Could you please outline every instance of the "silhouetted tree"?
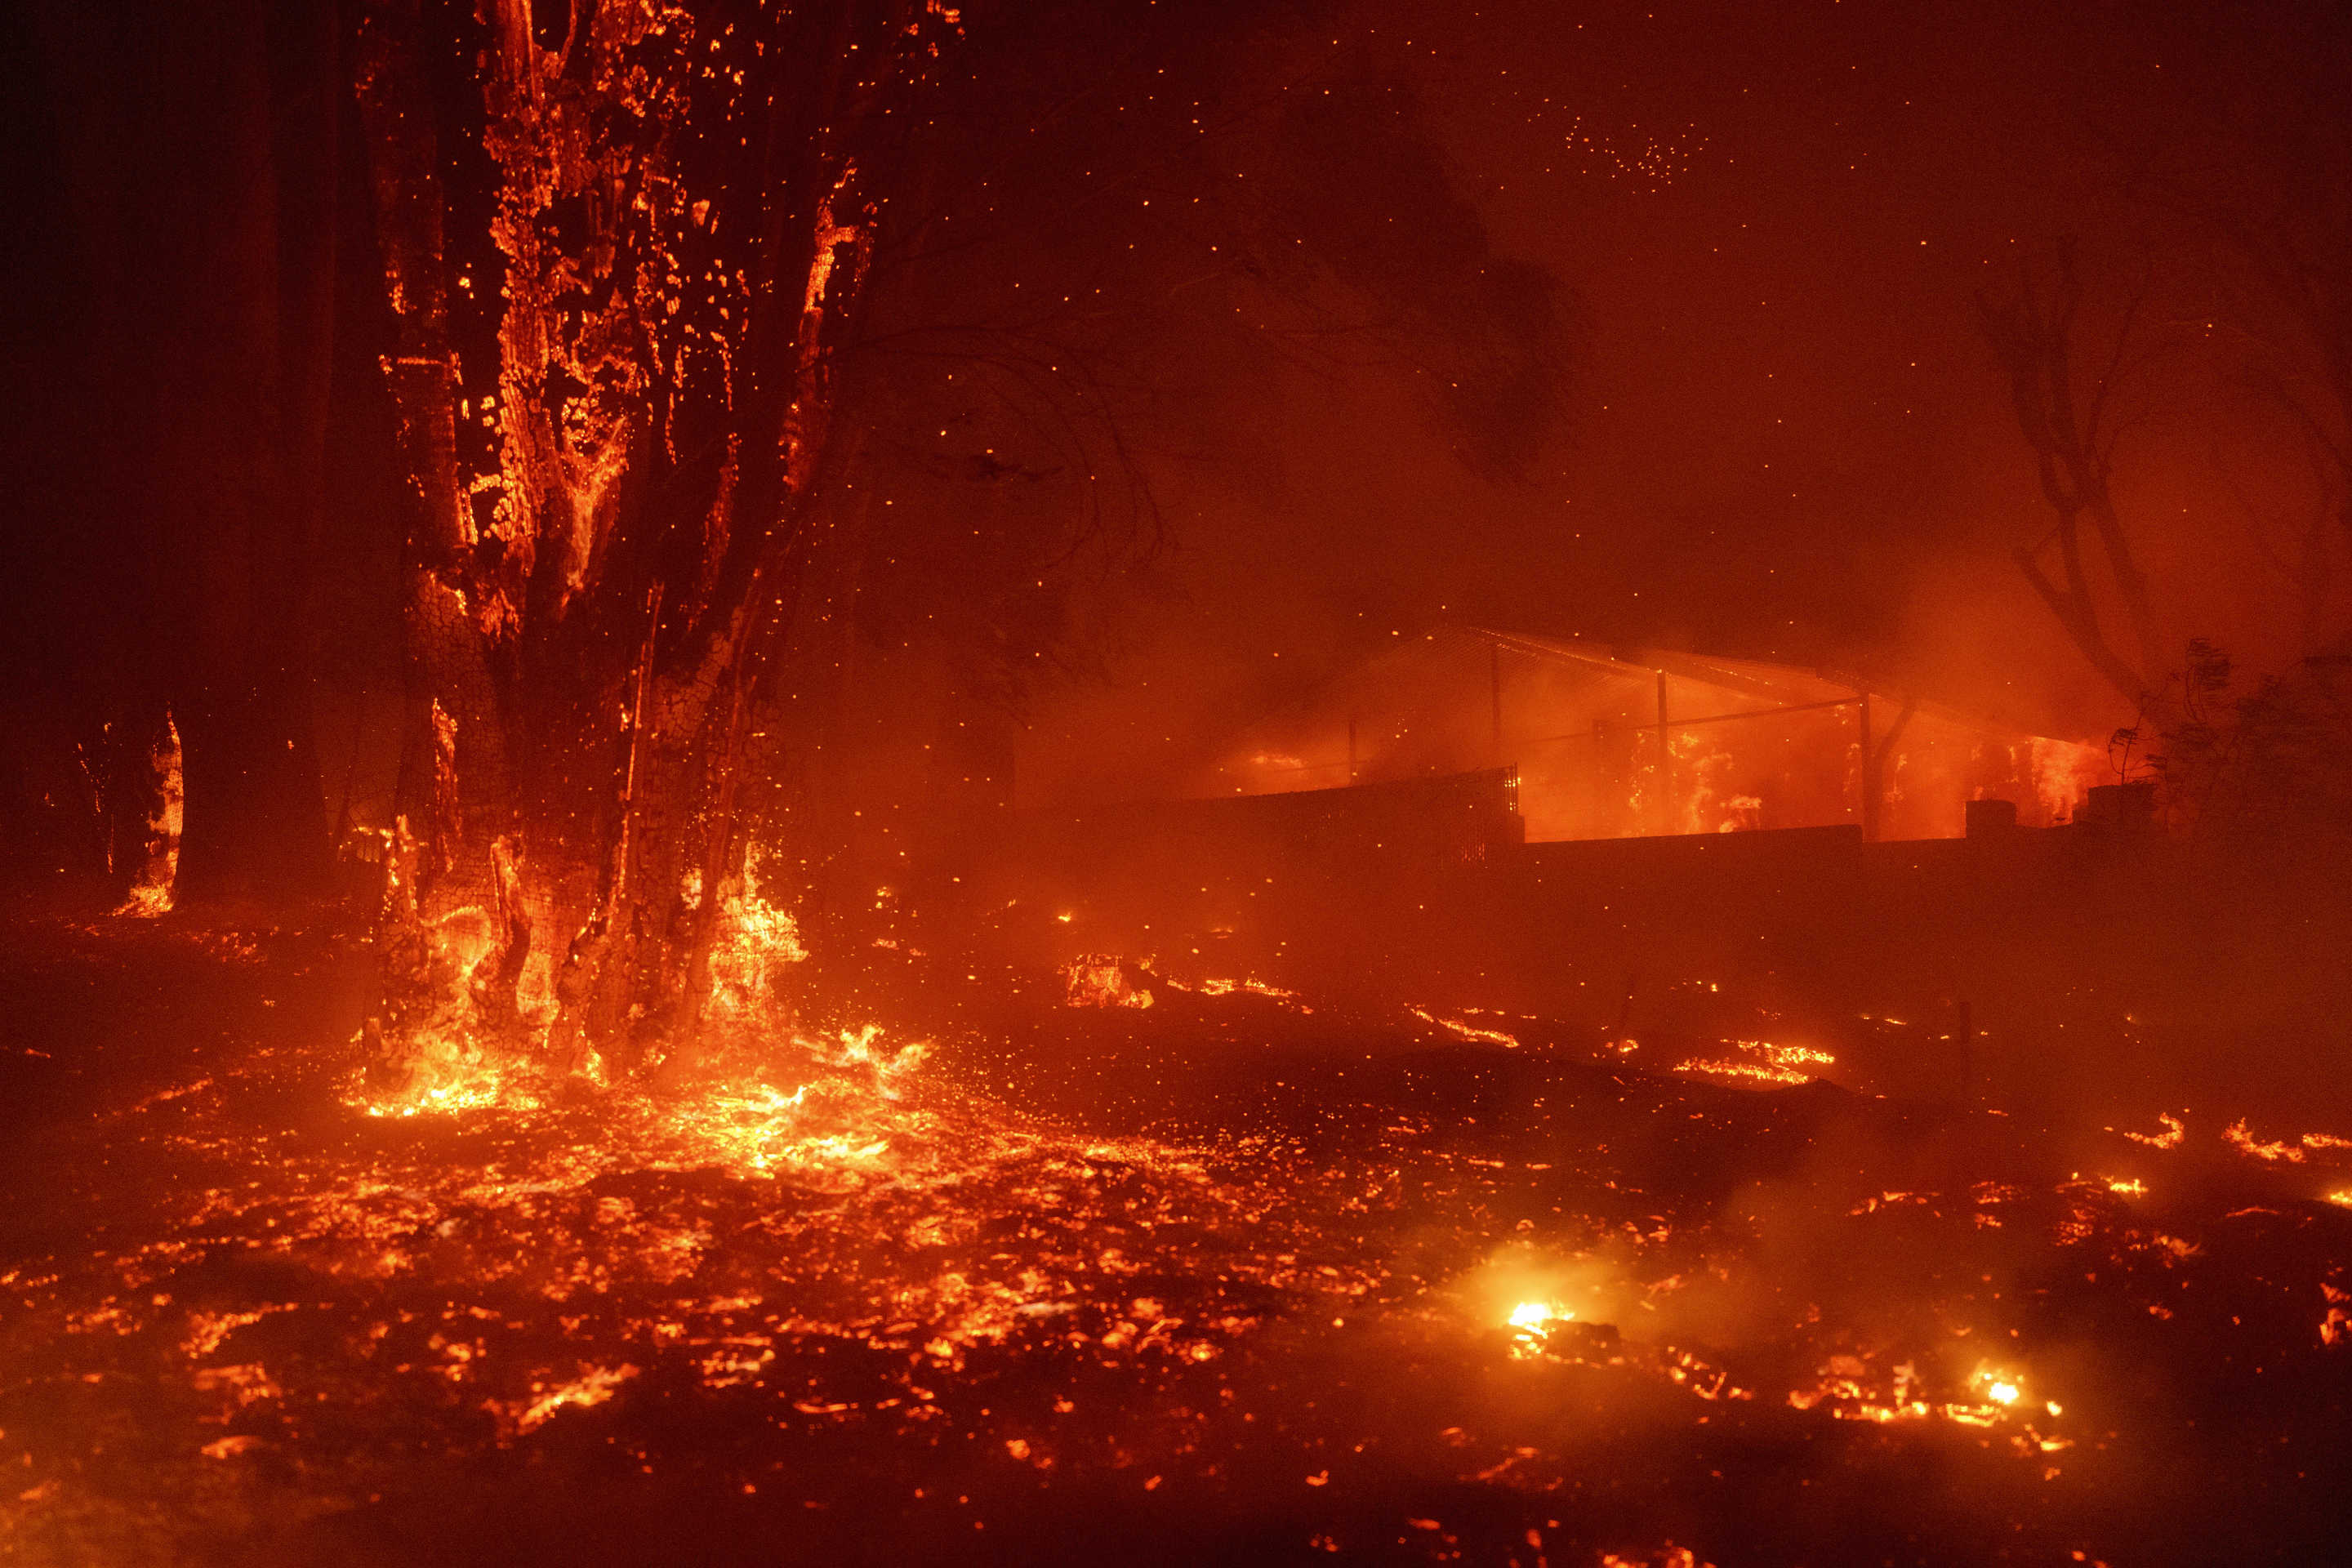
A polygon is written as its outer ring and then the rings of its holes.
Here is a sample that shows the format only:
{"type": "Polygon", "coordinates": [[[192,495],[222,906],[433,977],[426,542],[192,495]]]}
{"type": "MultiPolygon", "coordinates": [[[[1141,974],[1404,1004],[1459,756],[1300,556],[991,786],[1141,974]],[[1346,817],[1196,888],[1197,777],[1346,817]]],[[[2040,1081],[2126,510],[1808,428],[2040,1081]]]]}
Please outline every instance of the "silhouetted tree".
{"type": "Polygon", "coordinates": [[[2079,318],[2084,294],[2074,242],[2057,243],[2046,268],[2022,258],[2012,289],[1979,293],[1980,328],[2008,381],[2019,428],[2034,458],[2040,488],[2055,521],[2041,544],[2013,551],[2019,569],[2091,665],[2122,698],[2137,708],[2163,688],[2165,661],[2147,577],[2116,509],[2112,483],[2122,382],[2145,289],[2133,296],[2112,342],[2087,374],[2077,364],[2079,318]],[[2118,647],[2105,605],[2118,604],[2131,641],[2118,647]],[[2060,567],[2054,579],[2042,561],[2053,544],[2060,567]],[[2090,548],[2095,546],[2103,573],[2095,573],[2090,548]]]}

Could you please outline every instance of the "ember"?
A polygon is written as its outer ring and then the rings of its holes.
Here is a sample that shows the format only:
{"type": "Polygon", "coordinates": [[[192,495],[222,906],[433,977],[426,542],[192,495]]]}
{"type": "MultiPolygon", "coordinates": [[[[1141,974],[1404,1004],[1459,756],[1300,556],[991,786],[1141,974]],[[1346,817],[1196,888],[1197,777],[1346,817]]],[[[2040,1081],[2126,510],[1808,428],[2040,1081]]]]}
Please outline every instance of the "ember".
{"type": "Polygon", "coordinates": [[[1488,1563],[1499,1568],[1864,1568],[2352,1561],[2352,26],[2336,7],[1528,6],[796,0],[281,0],[222,8],[37,0],[8,27],[8,563],[0,596],[0,1561],[151,1565],[1488,1563]]]}
{"type": "MultiPolygon", "coordinates": [[[[1887,1435],[1848,1440],[1837,1465],[1874,1465],[1879,1441],[1972,1450],[1979,1434],[2092,1510],[2134,1454],[2194,1451],[2160,1415],[2082,1393],[2196,1350],[2199,1324],[2273,1299],[2229,1263],[2271,1222],[2184,1194],[2161,1233],[2135,1221],[2103,1181],[2045,1180],[1748,1201],[1683,1192],[1613,1152],[1668,1117],[1724,1155],[1783,1136],[1772,1099],[1551,1061],[1528,1091],[1549,1108],[1509,1131],[1396,1112],[1410,1079],[1360,1061],[1317,1109],[1361,1130],[1317,1153],[1279,1119],[1203,1140],[1058,1129],[974,1089],[992,1058],[954,1044],[929,1049],[865,1026],[793,1037],[764,1075],[657,1095],[620,1084],[586,1096],[521,1079],[394,1116],[276,1046],[237,1047],[51,1141],[115,1170],[103,1240],[12,1267],[14,1376],[45,1366],[68,1403],[14,1404],[5,1427],[30,1461],[16,1539],[53,1542],[67,1518],[168,1561],[127,1508],[183,1472],[301,1453],[326,1495],[400,1484],[370,1457],[386,1399],[408,1437],[488,1465],[468,1510],[496,1509],[508,1481],[614,1452],[645,1497],[717,1495],[831,1506],[853,1475],[812,1459],[827,1441],[903,1460],[908,1511],[886,1538],[916,1543],[971,1517],[1043,1549],[1055,1506],[1026,1477],[1107,1472],[1181,1496],[1213,1532],[1244,1468],[1289,1465],[1318,1501],[1299,1538],[1373,1528],[1395,1461],[1366,1462],[1373,1446],[1411,1456],[1412,1486],[1476,1486],[1475,1530],[1538,1531],[1570,1550],[1558,1487],[1597,1459],[1578,1422],[1631,1422],[1644,1442],[1750,1443],[1789,1418],[1887,1435]],[[272,1131],[249,1118],[289,1093],[347,1106],[341,1121],[272,1131]],[[1540,1415],[1478,1380],[1493,1357],[1562,1404],[1540,1415]],[[2113,1326],[2111,1345],[2084,1345],[2045,1317],[2054,1293],[2113,1326]],[[934,1430],[986,1438],[1003,1468],[932,1461],[934,1430]],[[142,1437],[72,1458],[81,1436],[143,1408],[142,1437]],[[750,1416],[768,1436],[732,1444],[715,1475],[702,1444],[750,1416]],[[1358,1390],[1344,1416],[1291,1391],[1305,1368],[1319,1388],[1358,1390]],[[1444,1371],[1433,1383],[1381,1374],[1403,1360],[1444,1371]],[[1922,1278],[1903,1258],[1923,1245],[1944,1261],[1922,1278]],[[1784,1272],[1792,1246],[1817,1258],[1806,1277],[1784,1272]]],[[[317,949],[278,940],[261,965],[188,981],[191,1007],[265,987],[286,1005],[249,1014],[274,1038],[335,984],[317,949]]],[[[2311,1317],[2281,1316],[2268,1357],[2335,1379],[2344,1253],[2277,1250],[2265,1270],[2305,1269],[2311,1317]]],[[[1214,1037],[1218,1010],[1265,1005],[1240,985],[1196,993],[1202,1019],[1148,1014],[1155,1059],[1214,1037]]],[[[151,951],[108,939],[70,962],[113,964],[151,951]]],[[[1811,1140],[1859,1148],[1835,1123],[1811,1122],[1811,1140]]]]}

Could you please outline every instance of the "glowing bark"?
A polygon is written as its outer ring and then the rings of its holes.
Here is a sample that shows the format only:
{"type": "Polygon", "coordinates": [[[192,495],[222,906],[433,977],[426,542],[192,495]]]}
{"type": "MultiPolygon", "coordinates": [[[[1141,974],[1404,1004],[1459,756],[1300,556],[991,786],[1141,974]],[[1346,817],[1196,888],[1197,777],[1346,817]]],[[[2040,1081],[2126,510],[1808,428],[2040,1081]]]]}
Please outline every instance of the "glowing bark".
{"type": "Polygon", "coordinates": [[[400,353],[386,367],[415,495],[407,592],[413,721],[399,839],[385,916],[386,1001],[376,1025],[392,1071],[413,1068],[434,1032],[520,1044],[543,1027],[557,1061],[647,1065],[691,1039],[709,982],[709,936],[739,847],[732,787],[763,627],[811,563],[810,513],[828,483],[832,351],[859,302],[877,205],[860,161],[898,96],[918,85],[951,15],[909,7],[573,6],[560,40],[540,26],[528,0],[494,0],[469,37],[432,37],[417,0],[375,0],[363,23],[361,86],[389,296],[400,322],[400,353]],[[486,945],[460,964],[449,957],[470,909],[488,923],[486,945]],[[442,121],[453,100],[481,115],[477,131],[442,121]],[[463,988],[462,1017],[422,1000],[463,988]],[[453,213],[488,214],[467,230],[453,213]]]}

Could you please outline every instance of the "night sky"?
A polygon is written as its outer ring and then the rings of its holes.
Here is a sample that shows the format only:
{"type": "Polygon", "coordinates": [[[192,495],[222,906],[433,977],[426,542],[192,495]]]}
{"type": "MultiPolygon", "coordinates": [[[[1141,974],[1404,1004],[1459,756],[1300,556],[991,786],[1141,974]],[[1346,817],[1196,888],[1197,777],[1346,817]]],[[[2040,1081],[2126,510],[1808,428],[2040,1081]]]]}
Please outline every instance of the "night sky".
{"type": "MultiPolygon", "coordinates": [[[[1167,337],[1143,369],[1170,401],[1216,405],[1134,437],[1167,531],[1143,573],[1087,586],[1087,678],[1025,691],[1023,799],[1159,793],[1217,752],[1239,723],[1300,699],[1372,647],[1444,619],[1850,670],[2054,734],[2095,740],[2134,717],[2070,645],[2009,558],[2052,526],[1974,303],[2063,235],[2078,237],[2086,288],[2082,353],[2095,358],[2130,291],[2147,282],[2116,492],[2150,572],[2167,643],[2212,638],[2253,679],[2343,635],[2352,569],[2341,531],[2329,531],[2324,614],[2306,623],[2287,569],[2326,490],[2281,405],[2256,386],[2289,334],[2230,296],[2244,279],[2210,230],[2213,193],[2266,189],[2302,155],[2284,128],[2313,105],[2314,60],[2344,45],[2340,6],[1791,0],[1780,4],[1342,4],[1200,7],[1195,42],[1267,102],[1344,80],[1401,89],[1498,254],[1549,268],[1574,329],[1563,426],[1516,480],[1474,474],[1407,375],[1358,360],[1317,368],[1167,337]]],[[[168,315],[135,268],[116,278],[89,262],[128,236],[160,275],[199,279],[145,181],[202,212],[236,161],[194,151],[173,116],[205,117],[206,82],[160,106],[130,66],[173,82],[180,56],[126,16],[104,24],[143,44],[115,70],[100,26],[61,6],[4,34],[47,88],[15,105],[10,175],[26,221],[7,240],[12,461],[102,519],[128,510],[82,494],[127,465],[83,453],[99,425],[58,414],[80,379],[93,407],[156,391],[152,343],[84,331],[80,317],[168,315]],[[83,169],[76,136],[121,161],[83,169]],[[92,82],[142,109],[114,113],[92,82]]],[[[397,685],[383,563],[397,558],[388,436],[337,430],[331,549],[315,588],[336,691],[397,685]]],[[[12,623],[78,627],[123,571],[89,568],[112,523],[47,530],[12,623]]],[[[346,215],[344,376],[367,387],[337,405],[376,420],[366,218],[346,215]]],[[[1038,225],[1043,282],[1131,237],[1111,220],[1072,238],[1038,225]]],[[[85,665],[68,638],[34,629],[13,643],[66,683],[85,665]]],[[[976,600],[951,566],[929,590],[976,600]]],[[[121,611],[133,645],[146,617],[121,611]]]]}
{"type": "Polygon", "coordinates": [[[1097,764],[1131,746],[1178,763],[1213,740],[1229,707],[1282,700],[1389,633],[1447,618],[1880,672],[2064,735],[2098,736],[2131,718],[2075,655],[2008,557],[2051,526],[2002,380],[1976,327],[1975,291],[2011,286],[2020,252],[2076,236],[2088,287],[2084,342],[2103,344],[2130,289],[2148,280],[2141,332],[2168,350],[2145,368],[2116,477],[2121,510],[2149,557],[2169,636],[2214,637],[2253,668],[2297,657],[2284,556],[2316,495],[2278,411],[2246,393],[2242,346],[2202,327],[2218,289],[2197,221],[2169,192],[2262,157],[2270,80],[2295,78],[2316,13],[2284,8],[1808,2],[1785,5],[1377,5],[1344,7],[1334,49],[1412,84],[1454,172],[1505,250],[1545,263],[1567,287],[1580,319],[1570,427],[1523,484],[1487,484],[1454,462],[1403,395],[1377,377],[1298,378],[1275,390],[1278,412],[1244,461],[1171,483],[1178,547],[1160,563],[1171,596],[1147,608],[1114,689],[1073,691],[1041,708],[1030,748],[1037,787],[1115,787],[1097,764]],[[1065,775],[1064,736],[1094,763],[1065,775]]]}

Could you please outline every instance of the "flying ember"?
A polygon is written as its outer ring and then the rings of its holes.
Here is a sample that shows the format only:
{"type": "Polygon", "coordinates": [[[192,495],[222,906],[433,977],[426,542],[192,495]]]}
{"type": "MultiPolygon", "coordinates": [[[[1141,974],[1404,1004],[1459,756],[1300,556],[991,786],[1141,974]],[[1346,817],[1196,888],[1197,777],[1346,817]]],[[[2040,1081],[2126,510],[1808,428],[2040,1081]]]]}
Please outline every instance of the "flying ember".
{"type": "Polygon", "coordinates": [[[1497,1568],[1919,1568],[2352,1562],[2352,19],[2333,5],[1547,6],[797,0],[281,0],[222,7],[32,0],[5,38],[8,562],[0,614],[0,1562],[58,1568],[1484,1563],[1497,1568]]]}

